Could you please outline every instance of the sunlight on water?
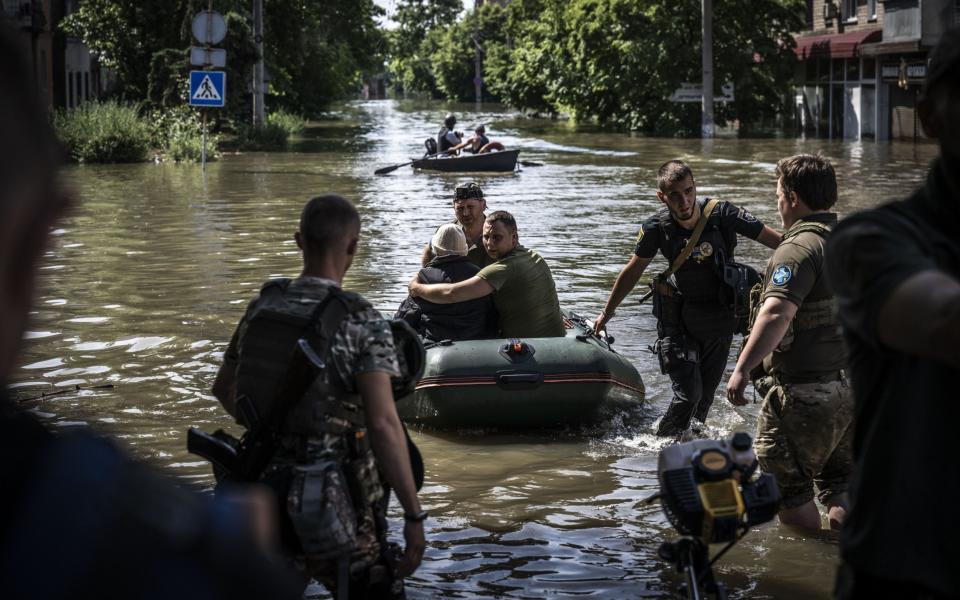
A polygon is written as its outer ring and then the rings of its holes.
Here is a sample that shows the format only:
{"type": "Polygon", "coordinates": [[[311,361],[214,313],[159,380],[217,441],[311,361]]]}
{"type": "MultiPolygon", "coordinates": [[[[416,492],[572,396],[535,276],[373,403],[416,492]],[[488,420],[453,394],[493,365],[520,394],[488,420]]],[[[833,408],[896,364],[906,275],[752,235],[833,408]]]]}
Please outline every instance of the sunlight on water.
{"type": "MultiPolygon", "coordinates": [[[[490,210],[505,209],[516,214],[522,243],[540,252],[551,264],[562,306],[592,319],[599,311],[618,272],[631,254],[640,222],[660,207],[654,192],[656,168],[667,159],[680,157],[691,162],[701,192],[744,205],[760,219],[777,227],[773,168],[780,156],[821,151],[835,161],[841,187],[840,211],[846,212],[900,195],[923,178],[932,147],[809,140],[657,139],[531,119],[488,108],[456,107],[463,129],[486,122],[489,136],[521,150],[521,159],[544,163],[509,174],[430,174],[403,167],[381,178],[372,171],[418,157],[449,107],[368,101],[344,106],[336,120],[316,122],[288,153],[226,155],[203,174],[195,164],[75,166],[67,173],[83,203],[56,234],[42,274],[41,293],[13,388],[20,399],[66,391],[28,402],[45,421],[67,428],[90,423],[120,437],[137,452],[201,488],[213,483],[208,467],[184,450],[186,427],[237,429],[208,392],[224,349],[245,306],[266,278],[297,275],[300,261],[292,238],[304,200],[330,190],[354,200],[364,219],[361,247],[345,283],[387,313],[394,312],[419,265],[420,251],[438,225],[451,219],[454,186],[473,179],[483,185],[490,210]]],[[[430,514],[426,563],[409,583],[411,597],[670,596],[678,578],[655,555],[660,542],[675,536],[657,504],[640,503],[655,492],[657,451],[667,442],[651,433],[669,401],[670,388],[649,348],[656,336],[650,306],[638,306],[636,293],[623,304],[609,327],[617,350],[634,363],[644,378],[649,402],[638,415],[618,415],[599,427],[529,434],[411,432],[426,458],[427,482],[421,497],[430,514]]],[[[751,533],[717,565],[734,598],[828,598],[836,554],[834,544],[800,538],[772,524],[751,533]]],[[[734,409],[719,394],[703,434],[715,437],[755,429],[758,404],[734,409]]],[[[745,240],[737,248],[739,259],[762,268],[768,251],[745,240]]],[[[650,268],[643,284],[666,263],[657,259],[650,268]]]]}

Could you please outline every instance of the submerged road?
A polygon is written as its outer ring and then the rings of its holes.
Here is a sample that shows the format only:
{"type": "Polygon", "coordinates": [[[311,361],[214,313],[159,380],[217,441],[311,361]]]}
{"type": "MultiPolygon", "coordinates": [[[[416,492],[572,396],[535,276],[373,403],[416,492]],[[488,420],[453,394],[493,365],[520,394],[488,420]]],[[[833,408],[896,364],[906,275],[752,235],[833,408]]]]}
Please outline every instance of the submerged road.
{"type": "MultiPolygon", "coordinates": [[[[659,207],[654,192],[654,171],[665,159],[681,158],[692,164],[700,194],[731,200],[777,228],[773,169],[778,158],[792,153],[822,151],[837,165],[841,213],[903,195],[922,179],[935,147],[807,140],[693,140],[651,139],[546,121],[518,119],[507,113],[458,111],[462,126],[486,122],[488,136],[545,165],[512,174],[470,176],[416,173],[406,166],[383,178],[371,175],[376,168],[417,158],[447,108],[385,101],[347,105],[332,120],[316,123],[290,152],[227,155],[201,175],[199,166],[160,164],[70,167],[68,175],[83,203],[55,234],[56,241],[46,259],[42,289],[15,384],[21,397],[70,387],[113,384],[114,388],[74,391],[31,403],[55,427],[90,425],[120,437],[140,455],[202,488],[213,484],[208,466],[184,451],[185,428],[235,427],[208,392],[221,354],[246,303],[268,277],[296,275],[299,262],[292,236],[303,201],[319,192],[339,192],[357,203],[363,218],[362,248],[345,282],[381,308],[393,310],[405,295],[406,283],[419,266],[420,249],[438,224],[450,219],[453,187],[472,178],[482,183],[491,210],[508,209],[518,218],[521,242],[550,261],[562,305],[591,318],[599,311],[618,271],[630,254],[640,221],[659,207]]],[[[649,430],[669,402],[669,386],[647,348],[656,338],[649,306],[637,307],[638,289],[609,326],[617,347],[642,373],[650,402],[641,425],[626,426],[617,420],[592,429],[509,435],[477,431],[452,434],[413,433],[426,459],[427,483],[421,496],[432,517],[427,524],[428,548],[423,565],[409,584],[411,597],[488,597],[535,598],[565,595],[611,597],[670,596],[678,578],[655,555],[660,542],[675,535],[657,505],[636,507],[637,501],[656,492],[656,455],[662,443],[649,430]]],[[[835,543],[805,538],[771,523],[752,532],[718,563],[718,574],[736,598],[828,598],[838,551],[835,543]]],[[[755,429],[758,404],[734,410],[719,394],[707,426],[711,436],[755,429]]],[[[738,248],[739,258],[760,268],[768,254],[759,244],[744,240],[738,248]]]]}

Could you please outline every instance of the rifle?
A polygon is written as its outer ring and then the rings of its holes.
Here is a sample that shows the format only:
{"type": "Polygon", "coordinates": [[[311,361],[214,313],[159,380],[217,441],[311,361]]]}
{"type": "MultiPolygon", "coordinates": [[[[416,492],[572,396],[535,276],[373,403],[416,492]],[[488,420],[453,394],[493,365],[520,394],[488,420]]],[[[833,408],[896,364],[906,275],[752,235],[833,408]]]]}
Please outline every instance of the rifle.
{"type": "Polygon", "coordinates": [[[188,430],[187,441],[188,451],[208,460],[221,471],[221,475],[232,481],[245,482],[257,481],[277,450],[277,432],[290,407],[301,399],[316,377],[326,368],[325,361],[314,351],[306,337],[301,337],[296,344],[283,381],[278,390],[272,409],[264,419],[257,410],[251,398],[245,394],[237,399],[238,421],[248,429],[239,440],[220,430],[211,435],[193,427],[188,430]]]}

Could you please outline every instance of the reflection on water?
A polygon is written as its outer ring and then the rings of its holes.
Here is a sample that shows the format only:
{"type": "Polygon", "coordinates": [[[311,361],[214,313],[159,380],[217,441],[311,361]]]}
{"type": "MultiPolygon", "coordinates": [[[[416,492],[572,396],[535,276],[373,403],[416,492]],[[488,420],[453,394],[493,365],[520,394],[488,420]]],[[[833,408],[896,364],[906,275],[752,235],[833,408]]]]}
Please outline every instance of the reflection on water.
{"type": "MultiPolygon", "coordinates": [[[[67,392],[31,402],[45,419],[61,427],[91,424],[123,438],[135,451],[200,486],[212,484],[207,465],[184,451],[186,427],[234,427],[208,392],[222,352],[246,303],[268,277],[296,275],[300,261],[292,237],[303,201],[314,194],[335,190],[356,202],[364,222],[362,246],[346,284],[390,312],[405,296],[405,284],[419,266],[420,250],[437,225],[452,218],[450,201],[455,185],[474,178],[484,187],[491,210],[507,209],[517,216],[522,242],[549,259],[563,306],[592,317],[600,309],[618,271],[629,256],[640,221],[659,207],[653,190],[656,167],[676,156],[692,163],[701,195],[714,195],[745,206],[766,222],[776,225],[774,168],[777,158],[793,153],[821,151],[835,161],[841,186],[842,213],[901,195],[921,180],[934,149],[928,146],[789,140],[693,140],[653,139],[519,118],[499,112],[460,112],[460,123],[486,122],[489,136],[522,151],[521,158],[545,164],[509,174],[471,175],[417,173],[405,167],[385,177],[373,177],[373,169],[420,156],[423,138],[433,135],[446,108],[378,102],[349,105],[336,120],[321,123],[290,153],[229,155],[209,166],[205,178],[195,165],[76,166],[67,174],[84,202],[59,231],[43,268],[43,287],[14,386],[20,398],[62,389],[67,392]]],[[[650,425],[669,403],[669,386],[646,347],[654,341],[654,323],[648,309],[627,300],[610,326],[618,348],[643,374],[651,404],[641,427],[519,435],[413,433],[427,462],[428,478],[422,497],[433,518],[427,523],[430,545],[423,568],[411,582],[412,595],[422,597],[585,595],[628,597],[667,595],[678,580],[656,557],[656,548],[672,531],[656,505],[636,505],[656,490],[656,453],[663,442],[650,434],[650,425]]],[[[718,564],[720,575],[737,597],[826,597],[830,591],[837,547],[768,525],[752,533],[718,564]]],[[[719,397],[707,426],[712,436],[756,428],[757,404],[735,409],[719,397]]],[[[768,252],[746,240],[737,248],[741,259],[760,267],[768,252]]],[[[666,265],[654,262],[651,274],[666,265]]]]}

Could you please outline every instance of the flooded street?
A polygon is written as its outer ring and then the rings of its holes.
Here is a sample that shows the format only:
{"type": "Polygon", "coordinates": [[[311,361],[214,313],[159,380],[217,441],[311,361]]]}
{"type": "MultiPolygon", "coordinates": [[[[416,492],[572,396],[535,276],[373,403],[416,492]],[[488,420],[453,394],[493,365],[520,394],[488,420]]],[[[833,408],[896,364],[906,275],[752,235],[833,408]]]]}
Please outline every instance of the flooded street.
{"type": "MultiPolygon", "coordinates": [[[[344,284],[391,314],[406,295],[406,284],[419,267],[420,251],[438,224],[451,220],[453,188],[472,179],[483,185],[489,210],[506,209],[517,217],[521,242],[549,260],[562,306],[591,318],[599,312],[618,272],[632,252],[639,223],[661,206],[654,193],[656,167],[671,157],[690,162],[701,195],[731,200],[778,229],[773,169],[778,158],[799,152],[823,152],[837,166],[841,214],[904,195],[922,180],[937,148],[931,145],[856,143],[788,139],[710,140],[652,139],[547,121],[514,118],[509,113],[457,111],[462,128],[484,121],[489,137],[521,151],[520,159],[544,163],[512,174],[465,175],[418,173],[406,166],[384,177],[373,177],[374,169],[421,156],[423,139],[435,134],[446,108],[385,101],[349,105],[333,120],[316,123],[287,153],[228,154],[202,174],[198,165],[149,164],[72,167],[67,176],[82,203],[55,234],[21,365],[13,380],[17,398],[64,390],[68,392],[29,402],[44,419],[59,427],[90,425],[119,437],[139,455],[198,486],[209,488],[214,480],[206,463],[185,452],[187,427],[238,429],[208,391],[236,321],[266,278],[297,275],[300,263],[293,236],[302,203],[320,192],[338,192],[356,203],[363,219],[362,246],[344,284]]],[[[606,598],[671,596],[678,578],[655,556],[659,543],[676,536],[657,505],[636,505],[656,491],[656,458],[663,441],[651,435],[651,426],[670,402],[669,383],[647,348],[657,337],[649,306],[636,306],[646,288],[641,284],[609,325],[617,349],[636,365],[646,384],[648,403],[641,426],[628,428],[617,421],[584,431],[514,434],[412,432],[426,461],[427,481],[420,498],[432,517],[427,523],[428,549],[421,569],[408,583],[411,597],[492,597],[597,596],[606,598]]],[[[752,532],[717,563],[717,573],[735,598],[828,598],[837,557],[836,543],[803,538],[770,523],[752,532]]],[[[719,393],[707,424],[711,436],[755,430],[758,403],[735,409],[719,393]]],[[[770,251],[746,239],[738,247],[738,258],[761,269],[770,251]]],[[[666,267],[658,257],[643,281],[666,267]]]]}

